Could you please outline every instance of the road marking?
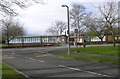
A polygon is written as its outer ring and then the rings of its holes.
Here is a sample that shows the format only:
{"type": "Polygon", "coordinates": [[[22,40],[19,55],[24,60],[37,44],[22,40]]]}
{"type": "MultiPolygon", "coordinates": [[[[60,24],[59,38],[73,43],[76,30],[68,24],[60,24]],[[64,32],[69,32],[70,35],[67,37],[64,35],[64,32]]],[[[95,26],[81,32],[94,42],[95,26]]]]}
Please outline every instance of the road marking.
{"type": "Polygon", "coordinates": [[[32,58],[28,58],[32,60],[34,59],[32,58]]]}
{"type": "Polygon", "coordinates": [[[61,67],[65,67],[67,66],[59,65],[57,66],[61,67]]]}
{"type": "MultiPolygon", "coordinates": [[[[105,74],[102,74],[91,71],[84,70],[76,68],[66,66],[62,65],[57,65],[60,67],[66,68],[71,70],[80,71],[92,74],[101,76],[106,77],[113,77],[105,74]]],[[[46,61],[38,60],[25,56],[25,58],[36,61],[40,62],[44,62],[46,61]]]]}
{"type": "Polygon", "coordinates": [[[36,61],[41,62],[46,62],[41,60],[36,60],[36,61]]]}
{"type": "Polygon", "coordinates": [[[37,51],[37,52],[42,54],[43,53],[47,53],[43,51],[37,51]]]}
{"type": "Polygon", "coordinates": [[[82,70],[76,68],[68,67],[68,68],[73,70],[82,71],[82,70]]]}
{"type": "Polygon", "coordinates": [[[32,58],[31,58],[31,60],[36,60],[32,58]]]}
{"type": "Polygon", "coordinates": [[[82,70],[77,68],[69,67],[62,65],[57,65],[60,67],[66,68],[71,70],[82,71],[88,73],[97,75],[105,77],[112,77],[108,75],[107,75],[94,72],[90,71],[82,70]]]}
{"type": "Polygon", "coordinates": [[[39,57],[41,56],[37,56],[35,57],[39,57]]]}
{"type": "Polygon", "coordinates": [[[5,57],[8,59],[12,59],[16,57],[14,57],[5,57]]]}
{"type": "Polygon", "coordinates": [[[30,59],[28,58],[31,58],[26,56],[25,58],[30,59]]]}
{"type": "Polygon", "coordinates": [[[43,52],[41,51],[36,51],[39,52],[43,52]]]}
{"type": "Polygon", "coordinates": [[[107,77],[112,77],[108,75],[107,75],[94,72],[90,71],[83,71],[85,72],[93,74],[102,76],[107,77]]]}
{"type": "Polygon", "coordinates": [[[45,61],[34,59],[26,56],[25,58],[36,61],[41,62],[45,62],[45,61]]]}

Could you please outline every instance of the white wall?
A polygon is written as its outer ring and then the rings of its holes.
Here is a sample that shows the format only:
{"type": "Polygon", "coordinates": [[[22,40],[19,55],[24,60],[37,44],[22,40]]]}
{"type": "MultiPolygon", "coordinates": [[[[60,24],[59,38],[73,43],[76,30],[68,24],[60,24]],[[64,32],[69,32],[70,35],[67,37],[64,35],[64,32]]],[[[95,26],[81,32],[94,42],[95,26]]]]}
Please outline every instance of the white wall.
{"type": "MultiPolygon", "coordinates": [[[[92,38],[91,37],[91,41],[102,41],[96,36],[92,38]]],[[[106,39],[104,35],[103,41],[107,41],[104,39],[106,39]]]]}

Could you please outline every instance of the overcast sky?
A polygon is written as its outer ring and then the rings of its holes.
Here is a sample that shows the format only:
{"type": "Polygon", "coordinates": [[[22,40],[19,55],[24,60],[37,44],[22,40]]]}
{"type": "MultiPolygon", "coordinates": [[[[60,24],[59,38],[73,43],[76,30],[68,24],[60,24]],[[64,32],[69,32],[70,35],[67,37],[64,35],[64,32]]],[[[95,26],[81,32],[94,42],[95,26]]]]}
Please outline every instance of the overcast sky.
{"type": "MultiPolygon", "coordinates": [[[[93,10],[94,12],[95,8],[94,10],[93,8],[99,4],[98,0],[43,0],[44,4],[37,4],[33,5],[26,9],[22,10],[21,9],[19,10],[20,16],[18,17],[20,21],[24,24],[24,28],[25,28],[27,32],[27,36],[36,36],[43,35],[47,34],[45,32],[48,27],[51,26],[52,23],[58,20],[67,22],[66,8],[61,7],[62,4],[65,4],[69,6],[71,10],[71,7],[74,2],[75,3],[79,3],[85,6],[88,12],[89,11],[93,10]],[[94,4],[94,7],[93,6],[94,4]]],[[[101,2],[108,1],[110,0],[100,0],[101,2]]]]}

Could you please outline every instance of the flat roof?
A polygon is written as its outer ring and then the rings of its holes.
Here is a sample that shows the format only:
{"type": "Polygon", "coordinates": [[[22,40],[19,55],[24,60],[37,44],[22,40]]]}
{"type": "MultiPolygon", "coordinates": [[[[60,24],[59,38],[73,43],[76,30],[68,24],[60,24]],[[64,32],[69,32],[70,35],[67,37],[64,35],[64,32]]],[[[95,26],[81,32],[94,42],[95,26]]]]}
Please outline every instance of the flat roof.
{"type": "Polygon", "coordinates": [[[62,36],[67,36],[65,35],[42,35],[40,36],[16,36],[19,37],[54,37],[59,36],[57,37],[62,36]]]}

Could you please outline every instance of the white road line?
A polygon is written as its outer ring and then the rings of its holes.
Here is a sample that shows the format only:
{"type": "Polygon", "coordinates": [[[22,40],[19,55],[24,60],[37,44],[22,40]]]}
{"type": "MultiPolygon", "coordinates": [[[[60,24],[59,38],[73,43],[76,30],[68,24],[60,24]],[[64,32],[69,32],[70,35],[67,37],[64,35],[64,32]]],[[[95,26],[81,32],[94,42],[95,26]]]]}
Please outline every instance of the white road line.
{"type": "Polygon", "coordinates": [[[36,51],[39,52],[43,52],[41,51],[36,51]]]}
{"type": "Polygon", "coordinates": [[[41,60],[36,60],[36,61],[41,62],[46,62],[41,60]]]}
{"type": "Polygon", "coordinates": [[[38,60],[34,59],[26,56],[25,58],[36,61],[40,62],[44,62],[46,61],[38,60]]]}
{"type": "Polygon", "coordinates": [[[82,71],[82,70],[76,68],[68,67],[68,68],[73,70],[82,71]]]}
{"type": "Polygon", "coordinates": [[[39,57],[41,56],[37,56],[35,57],[39,57]]]}
{"type": "Polygon", "coordinates": [[[26,56],[25,58],[30,59],[28,58],[31,58],[26,56]]]}
{"type": "MultiPolygon", "coordinates": [[[[45,61],[33,59],[33,58],[25,56],[24,58],[36,61],[41,62],[45,62],[45,61]]],[[[21,55],[16,55],[19,56],[21,55]]]]}
{"type": "Polygon", "coordinates": [[[43,51],[36,51],[39,53],[43,53],[43,51]]]}
{"type": "MultiPolygon", "coordinates": [[[[78,71],[82,71],[88,73],[97,75],[105,77],[111,77],[111,76],[103,74],[98,73],[91,71],[82,70],[77,68],[70,67],[62,65],[57,65],[60,67],[66,68],[72,70],[78,71]]],[[[40,62],[44,62],[46,61],[38,60],[25,56],[25,58],[36,61],[40,62]]]]}
{"type": "Polygon", "coordinates": [[[62,65],[57,65],[60,67],[67,68],[72,70],[81,71],[88,73],[97,75],[105,77],[112,77],[108,75],[107,75],[94,72],[90,71],[82,70],[77,68],[69,67],[62,65]]]}
{"type": "Polygon", "coordinates": [[[60,67],[64,67],[72,70],[83,71],[81,69],[69,67],[61,65],[57,65],[60,67]]]}
{"type": "Polygon", "coordinates": [[[31,60],[36,60],[32,58],[31,58],[31,60]]]}
{"type": "Polygon", "coordinates": [[[65,67],[67,66],[59,65],[57,66],[61,67],[65,67]]]}
{"type": "Polygon", "coordinates": [[[28,58],[32,60],[34,59],[32,58],[28,58]]]}
{"type": "Polygon", "coordinates": [[[83,71],[85,72],[93,74],[102,76],[107,77],[112,77],[108,75],[107,75],[94,72],[90,71],[83,71]]]}

